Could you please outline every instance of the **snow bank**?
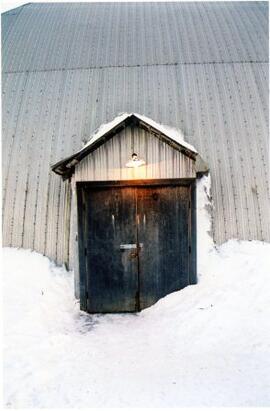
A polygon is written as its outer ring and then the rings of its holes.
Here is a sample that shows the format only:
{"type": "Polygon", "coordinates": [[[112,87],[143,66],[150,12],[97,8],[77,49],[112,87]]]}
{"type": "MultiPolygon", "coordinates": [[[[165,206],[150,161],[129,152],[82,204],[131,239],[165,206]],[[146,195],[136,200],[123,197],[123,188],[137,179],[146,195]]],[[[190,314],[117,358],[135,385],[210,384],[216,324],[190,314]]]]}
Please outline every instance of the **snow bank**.
{"type": "Polygon", "coordinates": [[[231,240],[220,247],[211,249],[203,266],[199,284],[171,294],[141,313],[132,315],[88,315],[80,312],[77,302],[73,298],[73,281],[71,273],[55,266],[46,258],[34,252],[7,248],[3,250],[4,272],[4,405],[11,408],[44,407],[125,407],[236,406],[266,406],[270,404],[269,374],[270,370],[269,291],[269,264],[270,244],[231,240]]]}
{"type": "Polygon", "coordinates": [[[73,299],[73,274],[62,268],[56,267],[49,259],[29,250],[4,249],[4,394],[5,406],[11,408],[44,407],[48,408],[67,407],[172,407],[195,406],[266,406],[270,404],[269,374],[270,370],[270,335],[269,324],[270,312],[269,295],[270,269],[269,264],[270,244],[255,241],[247,242],[231,240],[219,247],[215,247],[211,235],[211,224],[209,209],[211,205],[211,176],[205,176],[197,182],[197,203],[198,261],[199,283],[167,296],[151,307],[138,314],[122,315],[90,315],[80,312],[78,302],[73,299]]]}

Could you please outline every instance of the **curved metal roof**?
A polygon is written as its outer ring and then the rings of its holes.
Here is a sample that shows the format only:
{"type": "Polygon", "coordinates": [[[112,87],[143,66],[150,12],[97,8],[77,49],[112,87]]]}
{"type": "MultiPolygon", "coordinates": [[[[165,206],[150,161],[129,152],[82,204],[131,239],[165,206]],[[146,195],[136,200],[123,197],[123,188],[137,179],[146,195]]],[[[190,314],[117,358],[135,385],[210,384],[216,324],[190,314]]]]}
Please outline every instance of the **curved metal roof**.
{"type": "Polygon", "coordinates": [[[3,70],[10,72],[70,69],[109,68],[166,65],[236,62],[261,62],[267,60],[268,51],[265,37],[267,33],[267,4],[263,2],[246,3],[224,2],[209,3],[205,2],[161,3],[157,2],[143,3],[81,3],[30,4],[5,14],[4,19],[14,16],[11,21],[12,29],[4,39],[5,45],[3,52],[3,70]]]}
{"type": "Polygon", "coordinates": [[[2,14],[3,164],[4,244],[33,248],[60,262],[68,260],[67,241],[62,241],[66,215],[70,212],[63,200],[69,196],[68,188],[50,170],[50,165],[78,150],[93,131],[122,112],[139,112],[156,121],[182,130],[186,141],[194,146],[210,166],[212,180],[213,212],[213,231],[215,240],[220,243],[230,238],[269,240],[268,100],[268,2],[171,2],[159,3],[38,3],[26,5],[2,14]]]}

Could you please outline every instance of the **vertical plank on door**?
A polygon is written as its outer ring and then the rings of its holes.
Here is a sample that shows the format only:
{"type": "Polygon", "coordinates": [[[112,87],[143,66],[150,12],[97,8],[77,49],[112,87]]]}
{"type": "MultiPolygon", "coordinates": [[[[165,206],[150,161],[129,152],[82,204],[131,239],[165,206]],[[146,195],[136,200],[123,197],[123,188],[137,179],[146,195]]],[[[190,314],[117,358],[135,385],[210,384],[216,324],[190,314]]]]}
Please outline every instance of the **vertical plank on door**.
{"type": "Polygon", "coordinates": [[[137,309],[138,271],[137,259],[133,249],[120,249],[120,244],[132,244],[136,243],[136,213],[135,188],[99,188],[85,191],[86,235],[86,258],[87,264],[88,312],[97,312],[101,313],[116,312],[132,312],[137,309]]]}
{"type": "Polygon", "coordinates": [[[148,187],[137,188],[138,214],[138,241],[144,245],[139,253],[140,289],[140,305],[141,309],[148,307],[164,296],[174,291],[181,289],[189,284],[189,208],[190,188],[182,186],[174,186],[170,187],[148,187]]]}

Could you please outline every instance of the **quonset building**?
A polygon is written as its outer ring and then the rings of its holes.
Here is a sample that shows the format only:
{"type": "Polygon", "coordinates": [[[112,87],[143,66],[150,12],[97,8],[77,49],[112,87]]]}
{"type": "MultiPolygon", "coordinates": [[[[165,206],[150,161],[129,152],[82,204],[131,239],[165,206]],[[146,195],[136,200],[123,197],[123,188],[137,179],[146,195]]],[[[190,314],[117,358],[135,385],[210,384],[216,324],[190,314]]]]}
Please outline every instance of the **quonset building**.
{"type": "Polygon", "coordinates": [[[3,244],[7,246],[29,248],[44,254],[56,262],[75,269],[77,294],[81,299],[81,308],[91,312],[137,311],[170,292],[196,282],[196,179],[209,170],[212,183],[212,233],[215,243],[220,244],[231,238],[269,241],[268,84],[268,2],[172,2],[160,3],[30,3],[2,14],[2,76],[3,208],[3,244]]]}

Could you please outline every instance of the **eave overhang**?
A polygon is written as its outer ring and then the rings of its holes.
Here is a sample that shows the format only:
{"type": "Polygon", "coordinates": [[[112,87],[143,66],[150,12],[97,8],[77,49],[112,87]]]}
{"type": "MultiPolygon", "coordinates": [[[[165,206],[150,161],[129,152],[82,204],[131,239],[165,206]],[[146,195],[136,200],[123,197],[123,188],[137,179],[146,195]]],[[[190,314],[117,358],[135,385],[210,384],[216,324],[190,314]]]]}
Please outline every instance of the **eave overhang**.
{"type": "MultiPolygon", "coordinates": [[[[142,128],[180,152],[195,161],[198,154],[194,147],[179,138],[175,139],[167,130],[166,128],[145,117],[135,113],[130,114],[126,113],[121,115],[111,122],[109,127],[105,126],[102,132],[102,128],[95,133],[89,141],[83,148],[72,155],[56,163],[51,167],[52,171],[61,176],[65,179],[70,177],[74,172],[75,166],[89,154],[94,151],[107,141],[127,127],[130,126],[136,126],[142,128]]],[[[204,162],[204,170],[208,169],[206,164],[204,162]]],[[[200,157],[200,162],[203,161],[200,157]]]]}

